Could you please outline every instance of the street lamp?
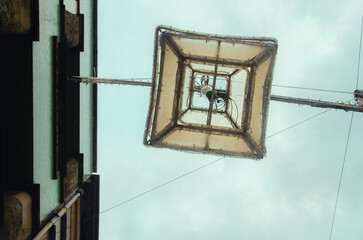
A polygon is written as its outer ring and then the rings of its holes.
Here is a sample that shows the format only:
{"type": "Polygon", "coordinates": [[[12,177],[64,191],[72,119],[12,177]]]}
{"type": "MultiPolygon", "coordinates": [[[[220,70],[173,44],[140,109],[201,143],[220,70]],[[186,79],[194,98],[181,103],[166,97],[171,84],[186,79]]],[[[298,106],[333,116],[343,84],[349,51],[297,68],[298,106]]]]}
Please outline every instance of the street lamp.
{"type": "Polygon", "coordinates": [[[271,95],[271,89],[273,72],[277,50],[277,40],[272,38],[262,38],[227,36],[215,35],[185,31],[163,26],[158,26],[155,34],[152,82],[141,82],[134,79],[105,79],[90,77],[68,77],[69,80],[85,83],[125,84],[139,86],[151,86],[150,102],[143,143],[147,146],[236,157],[262,159],[266,153],[265,142],[265,137],[269,104],[271,100],[323,108],[331,108],[349,111],[363,112],[363,90],[355,90],[354,95],[357,104],[336,103],[317,100],[271,95]]]}

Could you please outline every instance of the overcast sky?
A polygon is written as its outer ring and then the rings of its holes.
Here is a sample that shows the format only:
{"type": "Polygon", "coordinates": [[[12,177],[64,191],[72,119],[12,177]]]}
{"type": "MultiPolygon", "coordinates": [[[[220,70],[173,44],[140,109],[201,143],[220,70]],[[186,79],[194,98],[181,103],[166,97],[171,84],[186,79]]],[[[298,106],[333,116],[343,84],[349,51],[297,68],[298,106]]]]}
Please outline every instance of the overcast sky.
{"type": "MultiPolygon", "coordinates": [[[[151,239],[166,240],[274,239],[329,239],[334,208],[351,116],[349,112],[332,110],[272,137],[271,135],[325,110],[271,101],[267,130],[267,156],[260,161],[234,158],[225,158],[203,169],[100,215],[100,239],[147,240],[151,239]]],[[[99,76],[112,78],[151,77],[152,69],[154,32],[157,25],[163,24],[186,30],[210,33],[242,36],[275,37],[279,42],[273,84],[354,92],[356,88],[358,53],[363,4],[362,0],[298,1],[239,1],[235,0],[213,1],[186,0],[182,1],[130,0],[126,1],[106,0],[99,2],[99,76]]],[[[99,89],[99,172],[101,176],[101,212],[198,167],[220,158],[219,156],[186,153],[165,149],[145,148],[142,141],[149,102],[150,88],[125,86],[101,85],[99,89]]],[[[363,239],[363,159],[362,151],[363,115],[357,112],[354,116],[337,209],[332,239],[363,239]]],[[[352,100],[353,95],[273,87],[272,94],[336,101],[352,100]]],[[[361,63],[360,71],[359,88],[363,89],[363,68],[361,63]]]]}

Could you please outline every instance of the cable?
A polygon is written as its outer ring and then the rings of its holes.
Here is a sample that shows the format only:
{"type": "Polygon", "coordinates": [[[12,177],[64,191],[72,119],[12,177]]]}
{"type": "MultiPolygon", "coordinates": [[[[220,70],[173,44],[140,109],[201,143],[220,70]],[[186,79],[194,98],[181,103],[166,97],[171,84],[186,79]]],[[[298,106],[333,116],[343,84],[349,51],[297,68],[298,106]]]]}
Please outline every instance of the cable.
{"type": "Polygon", "coordinates": [[[303,120],[288,127],[284,129],[270,135],[265,138],[267,139],[281,133],[290,129],[307,121],[312,119],[329,111],[333,109],[328,109],[313,116],[303,120]]]}
{"type": "Polygon", "coordinates": [[[216,101],[216,106],[217,106],[216,110],[219,110],[224,108],[225,107],[225,103],[224,99],[222,100],[216,101]]]}
{"type": "Polygon", "coordinates": [[[354,116],[354,112],[352,112],[349,128],[348,135],[346,143],[345,151],[342,165],[341,169],[340,176],[336,198],[332,221],[330,233],[329,240],[331,240],[333,230],[334,226],[336,211],[339,197],[341,185],[343,175],[345,164],[348,147],[351,133],[351,129],[354,116]]]}
{"type": "Polygon", "coordinates": [[[338,91],[334,90],[319,89],[315,88],[298,87],[293,86],[281,85],[271,85],[274,87],[279,87],[290,88],[306,90],[320,91],[325,92],[340,93],[349,94],[353,94],[353,92],[338,91]]]}
{"type": "Polygon", "coordinates": [[[362,16],[361,26],[360,39],[359,49],[358,60],[358,65],[357,74],[356,85],[356,89],[358,89],[359,75],[360,71],[359,70],[360,66],[360,62],[361,48],[362,40],[363,24],[363,13],[362,16]]]}
{"type": "Polygon", "coordinates": [[[111,210],[122,205],[138,198],[151,192],[169,184],[176,181],[177,180],[189,175],[208,166],[213,164],[225,158],[225,156],[224,156],[199,167],[181,175],[166,182],[150,189],[142,193],[128,199],[122,202],[99,213],[100,214],[102,214],[111,210]]]}
{"type": "MultiPolygon", "coordinates": [[[[82,223],[94,218],[95,217],[105,213],[125,204],[145,195],[149,193],[167,185],[176,181],[193,173],[213,164],[225,158],[225,156],[224,156],[199,167],[181,175],[168,181],[150,189],[141,193],[122,202],[109,208],[104,210],[99,213],[94,215],[79,222],[80,223],[82,223]]],[[[265,138],[269,138],[283,132],[311,119],[314,118],[331,110],[332,109],[329,109],[325,111],[315,115],[302,121],[282,130],[271,135],[265,138]]],[[[58,234],[62,231],[60,231],[55,234],[58,234]]],[[[350,127],[349,129],[349,136],[350,134],[350,127]]],[[[339,190],[340,188],[340,182],[339,184],[339,190]]],[[[346,160],[344,160],[343,165],[345,161],[346,160]]],[[[66,228],[67,229],[70,227],[66,228]]]]}
{"type": "Polygon", "coordinates": [[[238,117],[239,115],[238,106],[235,101],[234,99],[231,99],[233,102],[235,104],[237,113],[236,118],[236,123],[238,123],[238,117]]]}
{"type": "MultiPolygon", "coordinates": [[[[230,110],[231,113],[231,119],[233,116],[233,106],[232,101],[230,105],[231,111],[230,110]]],[[[237,114],[237,116],[238,116],[238,115],[237,114]]]]}
{"type": "MultiPolygon", "coordinates": [[[[327,112],[332,110],[333,109],[328,109],[324,111],[310,117],[301,121],[290,126],[277,132],[270,135],[266,137],[266,139],[274,136],[278,134],[288,130],[307,121],[319,116],[327,112]]],[[[350,103],[354,98],[344,102],[345,103],[350,103]]]]}
{"type": "MultiPolygon", "coordinates": [[[[102,211],[101,212],[83,220],[78,223],[82,223],[94,218],[95,217],[112,210],[127,203],[145,195],[149,193],[167,185],[184,177],[204,168],[213,164],[225,158],[225,156],[224,156],[199,167],[179,176],[159,185],[139,194],[124,201],[120,203],[102,211]]],[[[266,137],[266,139],[281,133],[296,126],[325,113],[331,110],[331,108],[320,113],[308,118],[282,130],[271,135],[266,137]]],[[[61,232],[62,231],[55,233],[57,234],[61,232]]]]}
{"type": "MultiPolygon", "coordinates": [[[[337,193],[335,203],[334,209],[332,222],[330,232],[329,240],[331,240],[332,234],[334,227],[336,212],[337,207],[338,203],[341,186],[345,164],[347,152],[348,149],[351,132],[352,124],[354,116],[354,112],[352,112],[349,128],[348,133],[345,150],[340,175],[337,193]]],[[[362,13],[362,18],[361,25],[359,51],[358,57],[358,61],[357,65],[358,67],[357,72],[356,85],[356,89],[358,89],[360,64],[361,45],[362,41],[363,23],[363,15],[362,13]]]]}
{"type": "MultiPolygon", "coordinates": [[[[149,193],[167,185],[176,181],[191,174],[204,168],[218,162],[225,158],[225,156],[219,158],[201,166],[188,172],[181,175],[168,181],[150,189],[141,193],[122,202],[109,208],[102,211],[97,214],[94,215],[81,221],[78,222],[81,223],[82,223],[87,221],[118,207],[136,199],[149,193]]],[[[60,231],[55,234],[58,234],[63,231],[60,231]]],[[[70,228],[69,226],[66,230],[70,228]]]]}
{"type": "MultiPolygon", "coordinates": [[[[227,98],[231,100],[235,105],[237,113],[236,122],[237,124],[238,120],[238,114],[239,116],[238,110],[238,106],[235,101],[235,100],[230,97],[227,96],[227,98]]],[[[233,105],[231,103],[231,115],[233,118],[233,112],[232,114],[233,109],[233,105]]]]}

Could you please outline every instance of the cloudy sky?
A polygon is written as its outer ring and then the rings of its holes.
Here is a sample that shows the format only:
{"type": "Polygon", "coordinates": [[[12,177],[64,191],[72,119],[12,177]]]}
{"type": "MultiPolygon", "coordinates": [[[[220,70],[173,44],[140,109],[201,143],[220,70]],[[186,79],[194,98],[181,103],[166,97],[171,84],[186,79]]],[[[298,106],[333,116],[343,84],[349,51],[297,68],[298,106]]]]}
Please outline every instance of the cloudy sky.
{"type": "MultiPolygon", "coordinates": [[[[207,240],[234,239],[329,239],[339,181],[352,113],[332,110],[275,135],[278,132],[324,111],[310,107],[274,102],[270,105],[266,142],[267,156],[260,161],[232,158],[225,158],[200,170],[110,210],[114,206],[190,171],[220,158],[219,156],[186,153],[164,149],[145,148],[142,141],[149,101],[150,88],[144,87],[101,85],[99,89],[99,172],[101,176],[101,199],[100,240],[125,239],[131,240],[168,239],[182,240],[189,239],[207,240]]],[[[298,1],[268,0],[248,1],[226,0],[222,1],[192,0],[177,1],[159,0],[106,0],[99,2],[99,77],[116,78],[151,77],[152,70],[154,31],[157,25],[169,25],[180,29],[217,34],[244,36],[273,37],[279,41],[273,84],[353,92],[356,88],[360,31],[363,8],[362,0],[298,1]]],[[[351,133],[331,239],[363,239],[363,159],[362,151],[363,115],[355,112],[352,124],[351,133]]],[[[336,101],[348,101],[353,95],[273,87],[272,94],[336,101]]],[[[361,63],[358,89],[363,89],[363,68],[361,63]]]]}

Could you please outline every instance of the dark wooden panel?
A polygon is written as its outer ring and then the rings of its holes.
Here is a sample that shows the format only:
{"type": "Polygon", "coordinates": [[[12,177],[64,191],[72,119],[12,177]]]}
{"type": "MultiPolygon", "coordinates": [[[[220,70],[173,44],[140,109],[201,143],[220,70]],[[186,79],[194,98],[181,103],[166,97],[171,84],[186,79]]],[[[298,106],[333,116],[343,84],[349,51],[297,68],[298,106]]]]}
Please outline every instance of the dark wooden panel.
{"type": "Polygon", "coordinates": [[[81,199],[81,240],[98,240],[99,234],[99,189],[100,178],[99,175],[92,175],[89,181],[85,182],[83,187],[85,191],[84,195],[81,199]]]}
{"type": "MultiPolygon", "coordinates": [[[[97,161],[98,147],[97,143],[98,135],[98,85],[94,83],[93,88],[93,172],[97,172],[97,161]]],[[[98,19],[98,2],[97,0],[93,0],[93,73],[94,77],[97,77],[98,73],[98,19]]]]}
{"type": "Polygon", "coordinates": [[[5,185],[8,183],[29,184],[33,184],[33,67],[33,58],[32,41],[25,38],[0,36],[0,65],[1,93],[1,115],[2,121],[1,126],[2,130],[2,153],[1,157],[4,165],[3,172],[4,170],[5,185]]]}

